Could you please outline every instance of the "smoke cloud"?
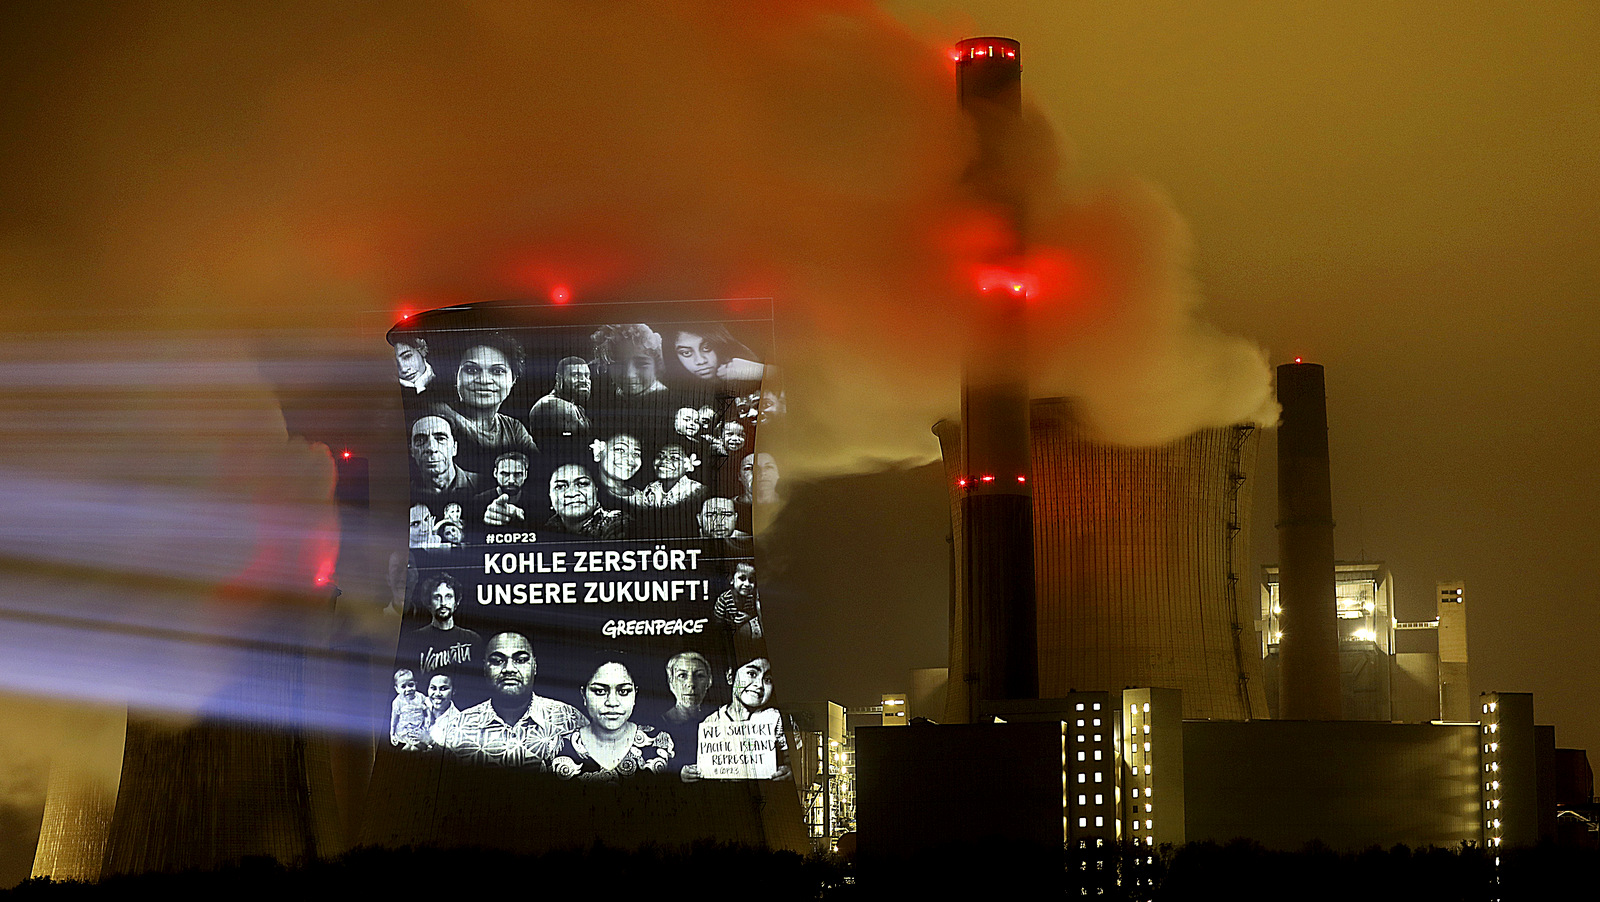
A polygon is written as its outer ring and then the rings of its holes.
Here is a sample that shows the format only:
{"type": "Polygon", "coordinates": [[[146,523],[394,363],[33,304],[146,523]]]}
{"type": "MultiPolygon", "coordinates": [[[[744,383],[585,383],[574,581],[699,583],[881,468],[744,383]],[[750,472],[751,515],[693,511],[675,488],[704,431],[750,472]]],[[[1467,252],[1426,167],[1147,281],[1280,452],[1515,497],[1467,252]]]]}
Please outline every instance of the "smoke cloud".
{"type": "MultiPolygon", "coordinates": [[[[870,4],[845,0],[748,4],[732,16],[723,2],[564,4],[419,0],[377,6],[292,2],[267,5],[58,3],[13,10],[0,46],[7,137],[0,149],[0,291],[11,475],[3,484],[5,554],[14,572],[6,618],[50,634],[3,671],[5,689],[108,703],[149,702],[174,673],[131,665],[125,679],[84,678],[50,651],[72,645],[79,620],[95,635],[177,626],[225,635],[319,572],[329,554],[331,461],[325,448],[290,439],[278,401],[317,380],[345,380],[355,393],[392,380],[382,333],[404,311],[498,297],[544,297],[560,285],[582,300],[774,296],[797,471],[833,474],[937,455],[929,426],[956,408],[961,321],[974,296],[972,276],[1002,226],[959,187],[977,144],[954,100],[952,63],[870,4]]],[[[1209,327],[1200,315],[1182,224],[1158,194],[1134,182],[1088,192],[1056,168],[1060,152],[1049,125],[1032,118],[1015,148],[1014,172],[1030,195],[1026,237],[1039,292],[1028,360],[1036,395],[1080,395],[1092,423],[1110,440],[1155,443],[1204,426],[1275,417],[1261,351],[1209,327]]],[[[381,414],[346,431],[367,444],[379,486],[390,440],[381,414]]],[[[162,704],[192,710],[211,691],[202,680],[162,704]]]]}

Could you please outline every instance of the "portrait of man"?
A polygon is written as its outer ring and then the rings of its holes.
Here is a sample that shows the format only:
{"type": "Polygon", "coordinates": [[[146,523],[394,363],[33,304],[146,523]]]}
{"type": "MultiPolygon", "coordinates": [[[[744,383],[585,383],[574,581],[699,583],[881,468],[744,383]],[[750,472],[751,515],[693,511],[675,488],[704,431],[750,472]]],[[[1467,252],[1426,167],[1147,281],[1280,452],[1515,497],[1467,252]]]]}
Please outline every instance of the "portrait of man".
{"type": "Polygon", "coordinates": [[[645,324],[605,325],[593,334],[595,357],[605,369],[619,401],[637,403],[649,401],[666,393],[666,387],[659,379],[663,361],[661,336],[645,324]]]}
{"type": "Polygon", "coordinates": [[[704,499],[696,516],[700,538],[710,540],[707,544],[718,556],[747,556],[753,553],[753,539],[749,532],[738,528],[740,516],[733,498],[712,496],[704,499]]]}
{"type": "Polygon", "coordinates": [[[528,527],[527,509],[531,500],[524,497],[524,490],[530,466],[529,458],[521,452],[504,452],[496,459],[492,475],[496,486],[477,496],[477,504],[482,513],[479,518],[484,525],[495,529],[518,530],[528,527]]]}
{"type": "Polygon", "coordinates": [[[573,706],[537,695],[533,688],[538,666],[531,641],[520,633],[507,631],[492,636],[485,650],[484,673],[489,692],[489,699],[463,711],[460,719],[444,738],[444,744],[462,759],[481,764],[492,764],[546,770],[561,746],[562,736],[587,724],[587,718],[573,706]]]}
{"type": "Polygon", "coordinates": [[[528,428],[537,442],[546,446],[548,440],[566,437],[580,439],[589,433],[590,423],[587,409],[591,390],[591,371],[589,363],[581,357],[565,357],[557,363],[553,389],[533,404],[528,415],[528,428]]]}
{"type": "Polygon", "coordinates": [[[449,673],[456,682],[465,676],[469,681],[481,667],[483,659],[483,639],[478,633],[457,625],[455,619],[458,607],[464,599],[463,587],[458,580],[448,574],[436,573],[423,579],[420,586],[420,602],[430,614],[430,624],[403,635],[400,645],[399,663],[414,670],[425,681],[439,673],[449,673]]]}
{"type": "Polygon", "coordinates": [[[412,486],[412,501],[426,504],[432,509],[441,511],[444,504],[464,502],[481,490],[482,478],[477,474],[463,469],[456,464],[458,448],[452,425],[441,416],[423,416],[411,425],[410,450],[416,473],[412,486]]]}
{"type": "Polygon", "coordinates": [[[418,336],[401,336],[394,339],[393,344],[399,380],[401,385],[415,393],[419,394],[425,391],[433,381],[436,375],[428,359],[429,350],[426,340],[418,336]]]}
{"type": "Polygon", "coordinates": [[[550,502],[554,513],[544,526],[546,530],[595,538],[620,538],[625,536],[629,523],[627,515],[619,511],[607,511],[600,506],[598,488],[593,478],[582,465],[568,464],[557,469],[550,478],[550,502]]]}
{"type": "Polygon", "coordinates": [[[727,540],[732,539],[751,539],[750,533],[737,529],[738,515],[734,501],[730,498],[710,497],[703,501],[697,517],[701,537],[706,538],[727,540]]]}

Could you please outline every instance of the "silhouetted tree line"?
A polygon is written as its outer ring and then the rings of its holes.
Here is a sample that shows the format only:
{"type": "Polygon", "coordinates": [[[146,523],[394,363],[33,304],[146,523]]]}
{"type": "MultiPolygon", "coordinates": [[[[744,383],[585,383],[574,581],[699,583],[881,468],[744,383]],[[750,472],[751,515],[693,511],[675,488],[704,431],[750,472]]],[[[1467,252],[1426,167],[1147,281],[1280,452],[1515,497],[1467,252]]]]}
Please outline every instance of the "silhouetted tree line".
{"type": "Polygon", "coordinates": [[[162,900],[196,898],[232,900],[261,898],[282,902],[328,899],[358,901],[376,899],[458,900],[465,902],[558,898],[588,899],[621,898],[662,900],[744,896],[765,900],[813,900],[827,897],[844,884],[846,870],[836,859],[722,844],[702,844],[683,850],[655,849],[623,850],[600,846],[527,855],[480,849],[399,848],[395,849],[360,848],[335,859],[291,867],[260,857],[214,871],[113,876],[94,884],[28,879],[4,894],[11,899],[146,898],[162,900]]]}
{"type": "Polygon", "coordinates": [[[505,899],[576,893],[581,899],[620,893],[656,899],[722,898],[754,894],[764,902],[792,900],[963,899],[1018,892],[1032,898],[1119,900],[1239,900],[1373,902],[1514,902],[1591,897],[1600,880],[1600,850],[1550,846],[1505,851],[1497,868],[1493,855],[1478,846],[1371,849],[1350,854],[1314,844],[1295,852],[1271,851],[1253,842],[1240,840],[1225,844],[1207,842],[1153,850],[1133,845],[1027,851],[1002,844],[936,849],[909,861],[882,863],[857,884],[853,867],[835,857],[778,852],[732,845],[702,844],[683,850],[623,850],[600,846],[527,855],[476,849],[358,849],[336,859],[291,868],[267,859],[252,859],[216,871],[110,877],[94,885],[31,878],[4,894],[10,898],[261,898],[274,900],[404,898],[481,900],[505,892],[505,899]]]}

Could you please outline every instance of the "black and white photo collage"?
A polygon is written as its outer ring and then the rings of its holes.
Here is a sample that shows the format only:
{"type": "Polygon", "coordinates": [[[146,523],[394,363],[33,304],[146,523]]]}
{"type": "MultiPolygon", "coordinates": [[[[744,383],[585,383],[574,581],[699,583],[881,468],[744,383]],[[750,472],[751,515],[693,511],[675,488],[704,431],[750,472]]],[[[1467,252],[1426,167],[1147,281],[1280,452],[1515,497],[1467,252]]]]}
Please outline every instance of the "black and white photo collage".
{"type": "Polygon", "coordinates": [[[422,313],[389,332],[404,404],[410,467],[409,539],[411,580],[395,663],[388,737],[397,749],[548,772],[561,778],[613,783],[640,774],[680,779],[786,779],[789,775],[783,718],[774,704],[753,541],[758,512],[778,498],[780,465],[756,440],[781,428],[786,403],[771,357],[770,305],[733,314],[709,301],[678,304],[604,305],[587,324],[569,309],[463,307],[422,313]]]}

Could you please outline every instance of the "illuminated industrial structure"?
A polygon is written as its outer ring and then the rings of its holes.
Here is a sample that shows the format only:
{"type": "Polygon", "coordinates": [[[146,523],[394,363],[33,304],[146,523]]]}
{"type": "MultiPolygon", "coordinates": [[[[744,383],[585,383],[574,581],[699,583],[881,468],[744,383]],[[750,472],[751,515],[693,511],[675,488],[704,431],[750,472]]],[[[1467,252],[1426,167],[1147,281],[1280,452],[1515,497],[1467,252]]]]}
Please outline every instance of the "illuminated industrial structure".
{"type": "MultiPolygon", "coordinates": [[[[1394,616],[1393,579],[1382,562],[1337,562],[1333,570],[1339,648],[1341,716],[1346,720],[1471,723],[1476,720],[1468,680],[1465,585],[1461,581],[1439,582],[1436,618],[1424,621],[1400,621],[1394,616]]],[[[1262,571],[1259,631],[1269,702],[1276,717],[1275,691],[1279,672],[1279,641],[1282,631],[1279,572],[1277,565],[1264,565],[1262,571]]]]}
{"type": "MultiPolygon", "coordinates": [[[[1256,438],[1249,426],[1207,429],[1154,449],[1112,445],[1091,438],[1067,399],[1041,399],[1032,403],[1032,455],[1035,462],[1034,548],[1040,695],[1059,698],[1075,688],[1098,686],[1156,686],[1181,689],[1185,717],[1242,720],[1265,716],[1268,710],[1255,631],[1254,605],[1240,596],[1256,438]]],[[[959,509],[958,424],[945,420],[936,425],[951,483],[953,532],[958,544],[967,527],[959,509]]],[[[951,673],[969,672],[961,632],[969,616],[967,599],[957,591],[951,601],[951,673]]],[[[959,720],[967,679],[950,680],[947,720],[959,720]]],[[[958,555],[954,585],[964,586],[958,555]]]]}

